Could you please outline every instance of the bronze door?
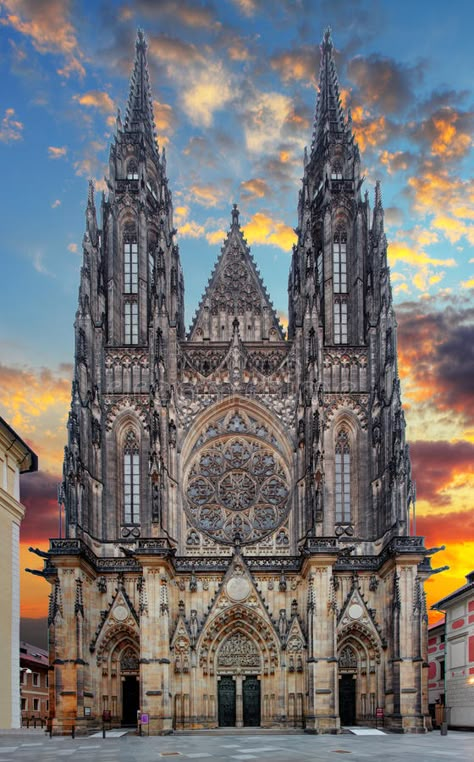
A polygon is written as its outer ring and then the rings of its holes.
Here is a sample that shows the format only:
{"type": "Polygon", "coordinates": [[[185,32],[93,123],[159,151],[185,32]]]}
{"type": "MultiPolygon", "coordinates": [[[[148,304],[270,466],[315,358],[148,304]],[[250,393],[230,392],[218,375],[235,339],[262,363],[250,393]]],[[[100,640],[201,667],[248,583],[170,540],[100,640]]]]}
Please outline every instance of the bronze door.
{"type": "Polygon", "coordinates": [[[354,725],[356,720],[356,680],[354,679],[352,674],[344,674],[340,676],[339,685],[339,712],[341,725],[354,725]]]}
{"type": "Polygon", "coordinates": [[[235,727],[236,723],[236,684],[232,677],[228,676],[222,676],[218,682],[218,725],[221,727],[235,727]]]}
{"type": "Polygon", "coordinates": [[[260,698],[260,681],[254,676],[247,676],[243,682],[243,725],[249,727],[256,726],[260,726],[261,719],[260,698]]]}

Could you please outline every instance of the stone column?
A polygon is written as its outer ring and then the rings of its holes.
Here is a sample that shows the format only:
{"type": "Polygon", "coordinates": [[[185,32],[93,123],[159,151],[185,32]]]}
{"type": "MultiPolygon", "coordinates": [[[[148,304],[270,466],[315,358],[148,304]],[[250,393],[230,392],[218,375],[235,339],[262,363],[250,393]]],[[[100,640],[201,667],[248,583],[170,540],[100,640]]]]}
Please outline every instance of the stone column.
{"type": "Polygon", "coordinates": [[[237,673],[233,678],[236,683],[236,727],[243,727],[243,681],[244,679],[241,674],[237,673]]]}

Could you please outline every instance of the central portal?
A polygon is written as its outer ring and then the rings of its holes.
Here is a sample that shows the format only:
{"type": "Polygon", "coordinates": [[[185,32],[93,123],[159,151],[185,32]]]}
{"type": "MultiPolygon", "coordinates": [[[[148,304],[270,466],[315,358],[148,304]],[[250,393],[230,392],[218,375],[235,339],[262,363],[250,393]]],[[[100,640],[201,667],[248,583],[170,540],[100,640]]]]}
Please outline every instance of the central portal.
{"type": "Polygon", "coordinates": [[[243,682],[243,726],[250,727],[260,726],[261,719],[260,700],[260,682],[256,676],[247,676],[243,682]]]}

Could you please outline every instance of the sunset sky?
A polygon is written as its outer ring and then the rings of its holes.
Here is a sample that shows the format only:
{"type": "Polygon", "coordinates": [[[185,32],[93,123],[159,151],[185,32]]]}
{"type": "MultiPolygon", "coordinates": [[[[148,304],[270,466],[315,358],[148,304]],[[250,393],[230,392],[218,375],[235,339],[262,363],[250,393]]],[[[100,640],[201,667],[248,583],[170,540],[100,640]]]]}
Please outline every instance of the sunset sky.
{"type": "MultiPolygon", "coordinates": [[[[39,454],[40,472],[22,477],[22,498],[28,510],[22,529],[22,566],[41,567],[41,560],[26,551],[30,544],[46,549],[49,537],[58,535],[57,483],[60,479],[73,361],[73,323],[76,306],[88,179],[93,177],[100,196],[118,107],[125,109],[137,27],[145,29],[159,146],[165,147],[185,280],[189,324],[228,228],[232,202],[239,202],[242,227],[275,305],[284,322],[287,311],[287,282],[304,148],[311,140],[321,40],[325,27],[331,26],[344,105],[350,107],[372,202],[374,181],[381,179],[393,287],[399,327],[399,365],[417,495],[417,534],[425,535],[427,546],[446,544],[447,549],[433,557],[433,566],[450,565],[450,569],[427,582],[428,605],[464,583],[464,575],[474,568],[474,256],[473,47],[474,7],[469,0],[419,2],[382,0],[143,0],[112,2],[57,0],[0,0],[1,68],[0,158],[2,169],[2,212],[0,330],[0,413],[39,454]]],[[[42,579],[22,574],[22,616],[44,622],[49,587],[42,579]]]]}

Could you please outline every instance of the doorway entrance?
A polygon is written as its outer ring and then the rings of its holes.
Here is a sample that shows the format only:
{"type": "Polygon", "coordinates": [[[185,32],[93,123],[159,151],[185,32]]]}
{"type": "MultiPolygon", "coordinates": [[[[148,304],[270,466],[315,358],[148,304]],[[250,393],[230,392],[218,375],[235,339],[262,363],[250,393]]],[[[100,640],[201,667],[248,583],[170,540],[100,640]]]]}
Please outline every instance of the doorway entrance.
{"type": "Polygon", "coordinates": [[[256,676],[247,676],[243,682],[243,726],[250,727],[260,726],[261,718],[260,686],[260,682],[256,676]]]}
{"type": "Polygon", "coordinates": [[[139,709],[139,682],[135,676],[126,676],[122,682],[122,725],[136,725],[137,721],[137,712],[139,709]]]}
{"type": "Polygon", "coordinates": [[[354,725],[356,721],[356,681],[352,674],[341,674],[339,681],[339,713],[341,725],[354,725]]]}
{"type": "Polygon", "coordinates": [[[218,683],[218,721],[219,727],[235,727],[236,723],[236,684],[234,680],[231,676],[222,676],[218,683]]]}

